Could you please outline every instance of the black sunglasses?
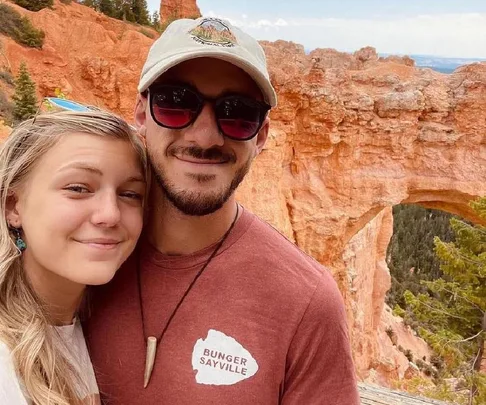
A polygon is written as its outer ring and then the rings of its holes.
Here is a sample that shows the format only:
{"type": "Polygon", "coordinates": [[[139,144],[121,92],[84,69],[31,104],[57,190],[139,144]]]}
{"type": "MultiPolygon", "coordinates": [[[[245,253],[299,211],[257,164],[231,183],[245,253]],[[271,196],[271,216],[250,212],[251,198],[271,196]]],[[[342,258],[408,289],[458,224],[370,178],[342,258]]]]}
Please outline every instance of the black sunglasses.
{"type": "Polygon", "coordinates": [[[258,134],[271,107],[267,104],[252,98],[241,95],[233,95],[223,96],[215,99],[206,97],[188,85],[157,84],[149,88],[150,109],[152,117],[157,124],[163,127],[173,129],[182,129],[194,123],[203,108],[205,102],[210,102],[213,106],[218,128],[223,135],[231,139],[241,141],[250,140],[258,134]]]}

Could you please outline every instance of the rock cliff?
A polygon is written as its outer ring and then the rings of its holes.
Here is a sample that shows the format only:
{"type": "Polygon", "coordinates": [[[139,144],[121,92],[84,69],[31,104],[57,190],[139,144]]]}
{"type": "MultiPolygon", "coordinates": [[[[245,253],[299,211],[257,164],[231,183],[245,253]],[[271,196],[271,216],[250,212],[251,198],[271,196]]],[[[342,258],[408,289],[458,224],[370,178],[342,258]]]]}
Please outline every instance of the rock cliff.
{"type": "MultiPolygon", "coordinates": [[[[273,43],[262,42],[268,58],[272,80],[279,95],[279,106],[271,113],[272,125],[269,141],[238,193],[239,201],[274,225],[303,249],[330,268],[345,298],[356,365],[360,377],[384,383],[408,375],[409,363],[393,346],[385,332],[386,326],[398,324],[384,306],[385,294],[391,283],[386,262],[386,250],[392,231],[391,206],[402,203],[414,203],[455,213],[472,220],[476,219],[467,204],[469,200],[486,193],[486,63],[460,67],[451,76],[415,67],[411,58],[379,58],[374,48],[365,48],[351,55],[324,48],[306,55],[302,46],[290,42],[278,41],[273,43]]],[[[152,41],[139,27],[114,20],[78,4],[65,5],[55,0],[55,8],[33,13],[17,8],[47,33],[43,50],[27,49],[0,35],[12,68],[16,72],[22,60],[26,61],[38,88],[39,96],[52,95],[57,87],[72,99],[110,109],[131,120],[139,73],[152,41]]],[[[397,327],[398,333],[421,353],[428,350],[402,326],[397,327]]]]}
{"type": "Polygon", "coordinates": [[[11,130],[11,128],[4,123],[3,120],[0,120],[0,140],[1,140],[7,137],[11,130]]]}
{"type": "Polygon", "coordinates": [[[68,6],[56,0],[53,9],[44,9],[38,12],[30,12],[12,3],[8,3],[22,14],[28,16],[36,27],[41,28],[45,33],[45,42],[42,50],[24,47],[5,37],[0,36],[4,46],[4,53],[13,71],[17,72],[21,62],[26,61],[29,70],[36,83],[39,96],[54,95],[55,89],[59,88],[69,97],[91,105],[95,105],[115,111],[127,117],[131,116],[133,109],[133,97],[138,81],[142,65],[153,39],[147,36],[157,37],[156,31],[110,18],[92,9],[73,2],[68,6]]]}
{"type": "Polygon", "coordinates": [[[378,339],[384,304],[384,296],[390,284],[390,278],[385,259],[386,248],[392,233],[391,206],[401,203],[414,203],[455,213],[476,221],[466,202],[486,192],[486,64],[479,63],[462,67],[449,76],[427,69],[416,69],[409,58],[380,59],[372,48],[365,48],[352,55],[344,54],[331,50],[317,50],[306,56],[302,46],[287,42],[263,43],[269,60],[272,78],[279,94],[279,106],[273,114],[273,133],[267,148],[260,157],[240,195],[245,204],[279,227],[303,249],[330,267],[346,298],[356,363],[362,377],[369,376],[369,370],[376,369],[393,378],[404,377],[407,366],[389,365],[381,360],[388,349],[378,339]]]}
{"type": "Polygon", "coordinates": [[[197,4],[195,0],[161,0],[160,13],[161,22],[164,23],[180,18],[193,18],[200,17],[201,13],[197,4]]]}

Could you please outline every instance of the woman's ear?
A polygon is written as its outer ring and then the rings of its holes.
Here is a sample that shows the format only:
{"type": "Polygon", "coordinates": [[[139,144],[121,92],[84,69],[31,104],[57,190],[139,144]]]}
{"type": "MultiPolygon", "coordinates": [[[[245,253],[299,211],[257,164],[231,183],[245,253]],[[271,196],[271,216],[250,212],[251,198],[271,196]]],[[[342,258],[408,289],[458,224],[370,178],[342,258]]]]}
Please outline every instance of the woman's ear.
{"type": "Polygon", "coordinates": [[[19,199],[16,193],[12,191],[8,193],[6,201],[5,214],[7,223],[10,227],[19,228],[22,226],[20,213],[19,208],[19,199]]]}

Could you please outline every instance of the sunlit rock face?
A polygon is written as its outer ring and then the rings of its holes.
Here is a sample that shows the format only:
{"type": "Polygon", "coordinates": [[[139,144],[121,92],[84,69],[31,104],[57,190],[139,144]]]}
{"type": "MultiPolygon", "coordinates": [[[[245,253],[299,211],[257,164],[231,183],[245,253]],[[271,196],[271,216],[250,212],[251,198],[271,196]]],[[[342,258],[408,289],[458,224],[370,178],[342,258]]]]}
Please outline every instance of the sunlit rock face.
{"type": "MultiPolygon", "coordinates": [[[[257,159],[244,187],[239,191],[240,201],[271,222],[307,252],[329,267],[338,282],[346,301],[356,365],[362,379],[372,375],[381,382],[404,376],[409,362],[393,348],[383,326],[394,322],[383,314],[385,294],[391,284],[385,258],[387,246],[392,233],[391,206],[401,203],[414,203],[451,212],[477,221],[467,204],[470,199],[486,194],[486,63],[461,67],[449,76],[427,69],[417,69],[409,58],[379,58],[371,47],[350,55],[331,50],[318,50],[306,55],[302,46],[287,42],[263,43],[270,65],[271,75],[279,95],[279,106],[272,114],[271,130],[267,147],[257,159]]],[[[423,343],[408,330],[404,332],[413,336],[406,343],[417,355],[423,352],[423,343]]],[[[397,333],[402,333],[402,326],[397,325],[397,333]]]]}
{"type": "Polygon", "coordinates": [[[201,16],[201,13],[197,4],[195,0],[162,0],[160,7],[160,15],[162,23],[176,19],[181,18],[196,18],[201,16]]]}
{"type": "MultiPolygon", "coordinates": [[[[243,205],[267,220],[303,249],[329,268],[337,281],[345,299],[356,366],[361,378],[371,378],[385,382],[406,371],[408,366],[384,334],[385,326],[395,322],[385,313],[384,298],[391,281],[384,257],[392,230],[391,206],[401,203],[415,203],[452,212],[472,220],[476,219],[466,203],[471,199],[486,193],[486,63],[463,66],[450,75],[414,67],[412,59],[396,57],[380,59],[373,48],[365,48],[351,55],[328,49],[305,53],[303,46],[279,40],[274,43],[262,42],[268,59],[271,77],[279,97],[278,107],[272,111],[268,142],[238,192],[238,197],[243,205]]],[[[131,121],[140,71],[153,40],[145,34],[158,35],[153,31],[141,32],[140,27],[112,19],[74,2],[70,6],[55,1],[55,8],[34,13],[15,7],[46,32],[45,46],[41,51],[23,47],[0,35],[5,53],[15,73],[24,59],[37,85],[39,96],[53,95],[57,87],[69,98],[115,111],[131,121]]]]}
{"type": "Polygon", "coordinates": [[[10,39],[0,35],[4,46],[4,52],[9,61],[13,71],[17,72],[21,62],[26,61],[30,73],[36,84],[39,97],[48,95],[52,96],[58,88],[69,98],[117,112],[128,118],[132,116],[140,72],[149,48],[154,41],[146,35],[157,37],[156,31],[110,18],[86,6],[73,2],[69,6],[56,1],[53,9],[44,9],[38,12],[30,12],[11,3],[20,13],[29,17],[35,27],[40,28],[46,33],[43,49],[39,50],[21,46],[10,39]]]}
{"type": "Polygon", "coordinates": [[[11,128],[5,124],[1,119],[0,121],[0,141],[4,139],[10,134],[11,130],[11,128]]]}

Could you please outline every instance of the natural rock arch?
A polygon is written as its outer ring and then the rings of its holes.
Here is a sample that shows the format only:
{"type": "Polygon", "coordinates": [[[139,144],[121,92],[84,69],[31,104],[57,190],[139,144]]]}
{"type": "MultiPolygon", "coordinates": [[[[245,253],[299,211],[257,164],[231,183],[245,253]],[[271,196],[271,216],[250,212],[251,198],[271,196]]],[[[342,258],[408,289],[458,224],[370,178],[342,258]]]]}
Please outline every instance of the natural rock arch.
{"type": "Polygon", "coordinates": [[[486,63],[464,66],[450,75],[413,67],[408,59],[382,60],[369,48],[350,55],[321,49],[306,56],[301,47],[290,43],[264,43],[269,60],[273,79],[279,94],[279,106],[272,116],[272,128],[268,146],[258,158],[240,194],[240,199],[249,207],[274,224],[306,251],[331,269],[346,301],[356,365],[361,377],[367,377],[371,368],[386,376],[398,368],[388,357],[380,339],[380,326],[386,292],[389,287],[390,277],[385,261],[386,249],[392,233],[391,207],[400,203],[413,203],[450,212],[471,220],[477,220],[467,202],[486,193],[486,63]]]}

